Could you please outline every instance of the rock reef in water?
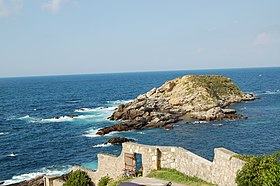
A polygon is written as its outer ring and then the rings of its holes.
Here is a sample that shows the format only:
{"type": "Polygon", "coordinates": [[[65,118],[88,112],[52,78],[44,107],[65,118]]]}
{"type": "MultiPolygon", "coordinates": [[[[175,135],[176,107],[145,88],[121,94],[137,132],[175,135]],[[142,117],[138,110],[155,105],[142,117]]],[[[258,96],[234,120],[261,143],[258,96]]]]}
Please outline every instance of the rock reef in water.
{"type": "Polygon", "coordinates": [[[123,137],[112,137],[112,138],[108,140],[105,144],[111,143],[109,144],[117,145],[127,142],[133,142],[136,140],[132,139],[131,139],[123,137]]]}
{"type": "Polygon", "coordinates": [[[122,122],[99,130],[96,134],[104,135],[114,131],[124,131],[151,128],[159,128],[172,129],[175,122],[188,118],[191,118],[195,120],[221,120],[225,118],[234,119],[240,119],[246,117],[236,113],[235,109],[228,109],[229,104],[255,100],[254,94],[245,94],[228,78],[218,75],[187,75],[185,76],[168,81],[158,88],[154,88],[145,94],[139,95],[136,99],[129,103],[119,105],[116,111],[107,119],[114,120],[122,120],[122,122]]]}

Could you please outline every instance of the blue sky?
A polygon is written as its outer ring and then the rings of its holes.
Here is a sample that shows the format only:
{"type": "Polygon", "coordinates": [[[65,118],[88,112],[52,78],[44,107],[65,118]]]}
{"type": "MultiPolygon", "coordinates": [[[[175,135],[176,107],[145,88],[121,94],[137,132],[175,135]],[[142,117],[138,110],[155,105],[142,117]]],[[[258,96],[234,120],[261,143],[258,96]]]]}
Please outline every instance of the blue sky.
{"type": "Polygon", "coordinates": [[[87,74],[109,72],[123,72],[200,69],[253,67],[280,66],[280,1],[276,0],[237,0],[233,1],[211,0],[124,0],[0,0],[0,77],[69,74],[87,74]]]}

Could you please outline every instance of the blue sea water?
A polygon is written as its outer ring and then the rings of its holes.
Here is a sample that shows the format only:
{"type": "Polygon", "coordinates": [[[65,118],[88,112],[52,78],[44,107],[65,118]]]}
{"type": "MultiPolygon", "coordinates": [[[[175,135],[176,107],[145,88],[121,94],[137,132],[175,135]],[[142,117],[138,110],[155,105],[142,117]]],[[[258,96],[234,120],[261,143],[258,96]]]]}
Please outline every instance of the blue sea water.
{"type": "Polygon", "coordinates": [[[139,143],[154,145],[165,145],[180,146],[211,160],[213,156],[213,149],[217,147],[225,147],[238,153],[253,154],[271,153],[280,149],[280,68],[257,68],[253,69],[237,69],[213,70],[158,72],[108,74],[62,76],[12,78],[0,78],[0,180],[6,180],[5,184],[16,182],[44,174],[60,174],[68,172],[72,165],[82,165],[93,169],[97,168],[97,154],[103,152],[117,154],[121,153],[121,146],[107,146],[101,145],[112,136],[121,136],[133,138],[139,143]],[[239,113],[247,115],[249,119],[243,120],[231,120],[202,123],[176,124],[174,130],[153,129],[149,130],[115,133],[102,137],[94,135],[97,129],[115,123],[106,119],[114,110],[117,105],[133,99],[139,95],[146,92],[154,87],[158,87],[166,81],[187,74],[220,74],[229,77],[245,92],[254,92],[260,99],[253,102],[235,104],[230,107],[237,109],[239,113]],[[68,115],[77,115],[77,118],[69,118],[68,115]],[[56,116],[65,116],[55,120],[56,116]]]}

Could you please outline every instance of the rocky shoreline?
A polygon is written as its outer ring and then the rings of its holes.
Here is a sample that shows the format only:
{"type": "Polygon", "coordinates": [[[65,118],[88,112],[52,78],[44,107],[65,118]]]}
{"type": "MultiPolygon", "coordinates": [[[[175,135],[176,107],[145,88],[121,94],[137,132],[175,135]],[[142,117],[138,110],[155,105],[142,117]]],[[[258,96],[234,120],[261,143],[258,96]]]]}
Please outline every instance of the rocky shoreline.
{"type": "Polygon", "coordinates": [[[122,131],[137,130],[151,128],[173,129],[173,124],[181,120],[191,119],[193,120],[206,121],[227,119],[244,119],[247,117],[236,113],[235,109],[230,109],[227,107],[233,103],[252,101],[256,99],[253,94],[244,94],[230,79],[223,76],[213,75],[188,75],[168,81],[158,88],[154,88],[145,94],[139,96],[131,102],[119,105],[115,112],[108,119],[117,121],[121,119],[120,123],[100,129],[97,133],[99,135],[104,135],[114,131],[122,131]]]}

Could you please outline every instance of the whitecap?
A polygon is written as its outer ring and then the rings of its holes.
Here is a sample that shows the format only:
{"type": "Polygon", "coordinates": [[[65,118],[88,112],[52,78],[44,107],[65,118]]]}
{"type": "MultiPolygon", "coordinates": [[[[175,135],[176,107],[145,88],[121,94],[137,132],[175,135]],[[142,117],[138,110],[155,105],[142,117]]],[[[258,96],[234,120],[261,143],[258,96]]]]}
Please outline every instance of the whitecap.
{"type": "Polygon", "coordinates": [[[58,117],[57,117],[46,119],[32,120],[35,122],[49,123],[50,122],[63,122],[72,121],[75,117],[64,116],[60,116],[58,117]]]}
{"type": "MultiPolygon", "coordinates": [[[[84,132],[86,133],[81,136],[83,136],[91,138],[100,137],[102,136],[97,134],[96,133],[102,128],[97,128],[99,129],[91,129],[87,131],[84,132]]],[[[109,134],[103,135],[106,136],[110,136],[117,133],[121,133],[118,131],[112,131],[114,132],[110,132],[109,134]]]]}
{"type": "Polygon", "coordinates": [[[51,176],[59,176],[70,172],[71,171],[71,167],[70,165],[68,166],[51,167],[43,168],[41,169],[36,172],[34,172],[18,175],[13,176],[11,179],[7,180],[5,180],[3,185],[8,185],[20,182],[27,180],[29,180],[37,177],[40,176],[46,175],[51,176]]]}
{"type": "Polygon", "coordinates": [[[69,100],[65,102],[67,103],[78,103],[82,101],[81,99],[77,99],[75,100],[69,100]]]}
{"type": "Polygon", "coordinates": [[[30,118],[30,116],[28,115],[25,116],[17,118],[21,120],[22,120],[30,118]]]}
{"type": "Polygon", "coordinates": [[[10,157],[14,157],[18,155],[16,154],[12,153],[6,156],[10,157]]]}
{"type": "Polygon", "coordinates": [[[199,124],[210,123],[208,121],[194,121],[193,124],[199,124]]]}
{"type": "Polygon", "coordinates": [[[30,115],[27,115],[22,117],[16,118],[19,120],[30,122],[30,121],[34,120],[34,118],[29,116],[30,115]]]}
{"type": "Polygon", "coordinates": [[[98,137],[100,137],[100,135],[95,134],[97,133],[99,129],[102,129],[100,128],[96,129],[91,129],[85,132],[86,133],[81,136],[83,136],[91,138],[98,137]]]}
{"type": "Polygon", "coordinates": [[[7,132],[0,132],[0,135],[6,135],[10,133],[7,132]]]}
{"type": "Polygon", "coordinates": [[[259,93],[256,94],[258,95],[269,95],[280,94],[280,90],[278,89],[276,90],[267,90],[263,92],[259,93]]]}
{"type": "Polygon", "coordinates": [[[113,145],[110,143],[106,143],[108,144],[98,144],[93,146],[94,148],[103,147],[108,147],[113,145]]]}
{"type": "Polygon", "coordinates": [[[276,91],[268,90],[264,92],[266,93],[264,94],[279,94],[280,92],[280,90],[274,90],[276,91]]]}
{"type": "Polygon", "coordinates": [[[88,113],[94,112],[107,111],[113,111],[118,107],[113,106],[111,107],[104,107],[90,108],[83,108],[77,109],[73,112],[88,113]]]}
{"type": "Polygon", "coordinates": [[[133,101],[134,100],[116,100],[114,101],[107,101],[107,103],[115,105],[125,104],[133,101]]]}
{"type": "Polygon", "coordinates": [[[213,124],[213,126],[219,127],[223,126],[223,124],[213,124]]]}

